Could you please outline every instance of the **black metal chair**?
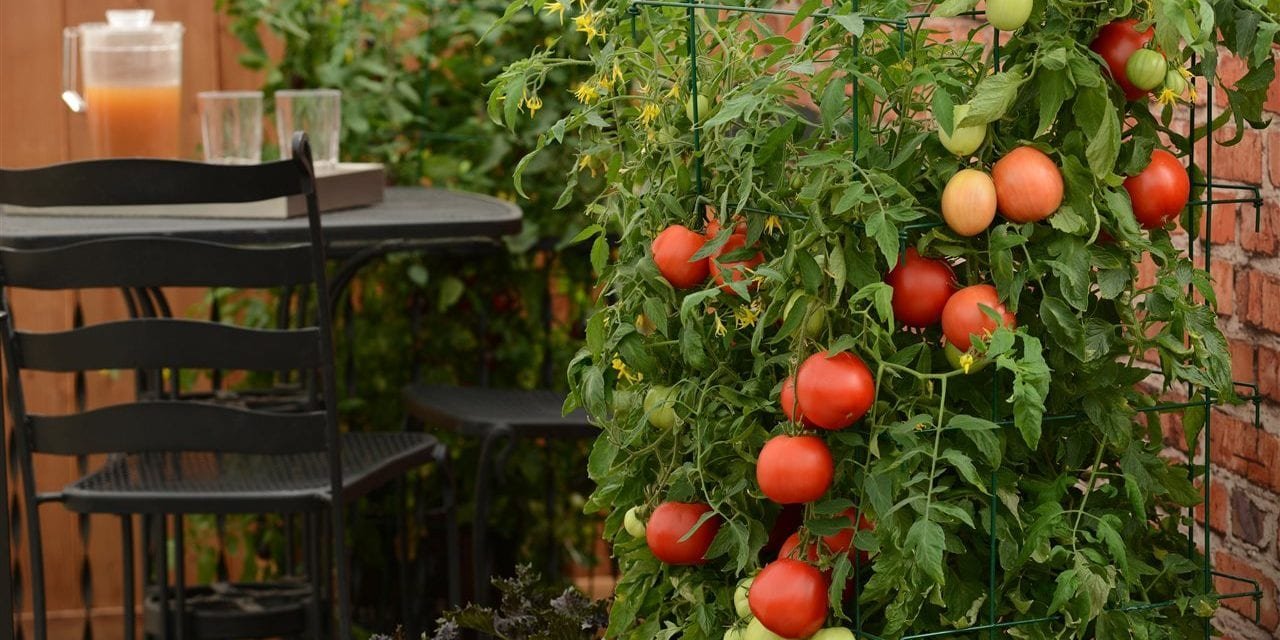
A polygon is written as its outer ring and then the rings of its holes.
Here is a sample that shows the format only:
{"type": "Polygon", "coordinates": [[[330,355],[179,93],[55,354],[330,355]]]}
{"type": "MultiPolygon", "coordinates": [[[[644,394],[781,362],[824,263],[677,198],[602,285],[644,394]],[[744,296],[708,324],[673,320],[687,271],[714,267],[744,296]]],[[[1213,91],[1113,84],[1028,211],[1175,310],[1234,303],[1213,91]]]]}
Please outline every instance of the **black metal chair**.
{"type": "MultiPolygon", "coordinates": [[[[410,384],[402,392],[408,419],[433,427],[452,431],[465,438],[478,439],[480,450],[475,472],[474,510],[471,533],[472,575],[475,603],[485,604],[488,599],[493,560],[488,545],[488,524],[493,496],[492,486],[517,441],[534,439],[583,440],[598,436],[598,428],[591,423],[586,412],[581,409],[562,416],[565,394],[549,390],[553,376],[550,341],[546,340],[540,384],[543,388],[531,390],[425,384],[420,382],[410,384]]],[[[550,286],[543,288],[541,323],[545,336],[549,336],[552,323],[550,286]]],[[[547,516],[552,510],[551,486],[547,486],[547,516]]],[[[481,372],[481,385],[487,384],[487,375],[481,372]]],[[[541,246],[540,250],[551,253],[550,246],[541,246]]],[[[462,550],[455,548],[452,552],[459,556],[462,550]]],[[[549,270],[552,259],[546,261],[549,270]]],[[[544,280],[550,274],[542,272],[544,280]]]]}
{"type": "MultiPolygon", "coordinates": [[[[0,170],[0,201],[23,206],[153,205],[213,202],[238,203],[293,196],[306,197],[310,241],[286,246],[235,246],[168,237],[110,238],[39,250],[0,249],[0,286],[55,290],[108,287],[138,290],[166,286],[267,288],[294,286],[315,289],[315,321],[297,329],[260,330],[207,321],[146,317],[102,323],[61,332],[37,333],[16,330],[7,295],[0,297],[3,351],[24,496],[32,574],[35,640],[47,639],[39,505],[59,501],[73,512],[120,514],[124,545],[125,611],[134,612],[133,514],[142,514],[158,524],[159,543],[156,602],[161,620],[149,633],[185,639],[197,631],[188,617],[183,561],[176,562],[172,602],[178,621],[171,622],[165,531],[170,515],[176,520],[174,539],[179,550],[183,544],[182,514],[278,513],[307,514],[306,561],[309,584],[287,593],[306,599],[306,634],[318,638],[332,627],[332,613],[323,615],[326,586],[333,583],[338,638],[352,638],[349,572],[344,529],[344,505],[416,466],[448,459],[442,443],[423,433],[341,433],[338,423],[329,297],[325,274],[325,255],[310,150],[305,135],[295,134],[292,160],[249,166],[218,166],[167,160],[122,159],[81,162],[21,171],[0,170]],[[251,409],[174,393],[67,415],[37,415],[26,412],[21,371],[77,372],[105,369],[176,370],[305,371],[318,382],[303,410],[251,409]],[[56,493],[35,493],[34,453],[70,456],[109,453],[105,464],[56,493]],[[325,518],[334,571],[323,570],[325,518]]],[[[263,635],[295,635],[264,615],[263,635]]],[[[134,615],[125,615],[125,637],[136,638],[134,615]]]]}

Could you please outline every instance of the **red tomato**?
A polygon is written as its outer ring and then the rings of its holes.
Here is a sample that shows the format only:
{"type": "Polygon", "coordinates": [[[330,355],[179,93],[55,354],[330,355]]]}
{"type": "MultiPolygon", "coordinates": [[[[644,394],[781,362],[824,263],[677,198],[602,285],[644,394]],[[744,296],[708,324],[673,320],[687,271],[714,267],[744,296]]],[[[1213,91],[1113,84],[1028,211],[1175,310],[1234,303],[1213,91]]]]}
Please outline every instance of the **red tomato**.
{"type": "Polygon", "coordinates": [[[798,530],[787,537],[778,550],[777,559],[789,558],[806,561],[815,565],[819,560],[819,555],[816,543],[811,542],[802,557],[797,548],[799,548],[801,532],[798,530]]]}
{"type": "Polygon", "coordinates": [[[807,563],[790,559],[781,559],[770,563],[755,577],[748,595],[749,605],[757,620],[772,632],[786,638],[806,638],[820,629],[826,621],[828,609],[828,581],[818,569],[807,563]]]}
{"type": "Polygon", "coordinates": [[[798,421],[804,426],[810,428],[814,427],[813,423],[803,416],[799,409],[798,403],[795,396],[795,385],[794,376],[789,376],[784,380],[780,393],[780,397],[779,401],[783,412],[789,421],[794,422],[798,421]]]}
{"type": "Polygon", "coordinates": [[[1035,148],[1025,146],[1016,148],[1003,156],[992,168],[992,178],[996,192],[997,207],[1005,218],[1016,223],[1036,222],[1045,219],[1059,208],[1063,200],[1064,184],[1060,170],[1050,157],[1035,148]]]}
{"type": "Polygon", "coordinates": [[[829,448],[819,437],[805,435],[801,436],[778,435],[768,441],[759,454],[756,470],[757,480],[763,493],[774,502],[781,504],[794,504],[812,502],[822,497],[830,486],[834,475],[834,464],[829,448]]]}
{"type": "Polygon", "coordinates": [[[734,293],[725,280],[735,282],[749,278],[748,271],[764,261],[763,253],[757,253],[753,256],[744,260],[720,260],[720,256],[742,249],[746,243],[746,235],[734,233],[710,261],[710,271],[715,282],[727,293],[734,293]]]}
{"type": "Polygon", "coordinates": [[[1140,34],[1135,28],[1137,19],[1128,18],[1116,20],[1103,27],[1090,45],[1090,49],[1099,54],[1105,61],[1109,74],[1121,89],[1128,100],[1135,100],[1147,95],[1148,91],[1136,87],[1129,81],[1126,71],[1126,67],[1131,56],[1151,41],[1154,36],[1154,30],[1150,28],[1140,34]]]}
{"type": "Polygon", "coordinates": [[[921,328],[930,326],[939,322],[945,303],[958,288],[953,270],[946,261],[919,257],[916,248],[908,248],[899,264],[887,274],[884,281],[893,288],[892,306],[896,320],[907,326],[921,328]]]}
{"type": "Polygon", "coordinates": [[[1190,196],[1191,184],[1186,170],[1174,155],[1162,149],[1155,149],[1152,153],[1150,163],[1139,174],[1126,178],[1123,185],[1130,197],[1135,217],[1144,228],[1152,229],[1161,227],[1175,218],[1185,207],[1190,196]]]}
{"type": "MultiPolygon", "coordinates": [[[[856,509],[850,508],[844,512],[850,523],[848,527],[835,534],[823,536],[823,541],[827,548],[834,553],[847,552],[851,554],[856,550],[853,545],[854,537],[856,530],[870,530],[874,528],[873,523],[864,514],[859,515],[855,531],[855,521],[856,509]]],[[[869,560],[869,555],[864,551],[858,551],[860,566],[866,566],[869,560]]]]}
{"type": "MultiPolygon", "coordinates": [[[[718,217],[716,208],[711,206],[706,206],[705,236],[709,239],[714,237],[719,234],[723,227],[718,217]]],[[[734,227],[733,234],[741,234],[745,236],[749,230],[746,221],[740,216],[733,218],[734,227]]]]}
{"type": "Polygon", "coordinates": [[[799,406],[805,418],[818,427],[831,430],[844,429],[860,419],[871,407],[875,393],[875,382],[869,368],[856,356],[846,351],[829,357],[825,352],[812,355],[801,364],[797,372],[796,393],[799,406]]]}
{"type": "Polygon", "coordinates": [[[660,232],[653,242],[651,247],[654,261],[663,277],[676,289],[686,289],[695,287],[704,282],[708,275],[709,266],[706,258],[695,260],[690,259],[705,245],[706,239],[703,235],[690,230],[682,225],[673,225],[660,232]]]}
{"type": "Polygon", "coordinates": [[[660,561],[674,565],[699,565],[705,562],[704,555],[720,529],[721,521],[720,516],[714,516],[703,523],[686,539],[682,540],[711,508],[707,504],[674,502],[661,503],[651,514],[646,527],[646,541],[651,551],[660,561]]]}
{"type": "Polygon", "coordinates": [[[982,306],[990,307],[997,315],[1002,317],[1002,325],[1012,329],[1016,327],[1016,318],[1000,302],[995,288],[991,285],[984,284],[970,286],[962,289],[952,296],[944,308],[942,318],[942,329],[947,341],[961,351],[967,351],[972,347],[971,335],[986,336],[998,328],[997,324],[982,311],[982,306]]]}

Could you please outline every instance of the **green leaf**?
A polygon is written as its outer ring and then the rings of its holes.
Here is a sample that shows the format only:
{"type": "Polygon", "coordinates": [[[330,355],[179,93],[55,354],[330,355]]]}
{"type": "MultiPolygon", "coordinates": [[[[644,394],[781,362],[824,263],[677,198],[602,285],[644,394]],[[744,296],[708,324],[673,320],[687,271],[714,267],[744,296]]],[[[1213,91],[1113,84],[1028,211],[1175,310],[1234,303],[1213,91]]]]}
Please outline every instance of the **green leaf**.
{"type": "Polygon", "coordinates": [[[912,557],[912,562],[927,576],[940,586],[946,583],[943,571],[943,552],[945,536],[941,527],[936,523],[926,519],[919,519],[912,524],[904,541],[904,551],[912,557]]]}
{"type": "Polygon", "coordinates": [[[1113,172],[1119,154],[1121,133],[1119,117],[1115,108],[1105,93],[1099,90],[1085,90],[1076,101],[1076,117],[1078,122],[1087,124],[1083,129],[1088,140],[1086,155],[1090,168],[1098,179],[1103,180],[1113,172]]]}
{"type": "Polygon", "coordinates": [[[968,103],[970,108],[965,118],[960,122],[958,126],[970,126],[984,124],[998,120],[1004,116],[1017,98],[1018,90],[1026,80],[1025,67],[1019,63],[1002,72],[985,77],[979,83],[972,98],[968,103]]]}
{"type": "Polygon", "coordinates": [[[1085,360],[1083,327],[1080,320],[1062,300],[1046,296],[1041,302],[1039,311],[1046,328],[1057,344],[1066,350],[1079,360],[1085,360]]]}
{"type": "Polygon", "coordinates": [[[992,466],[999,467],[1002,457],[999,435],[1000,427],[991,421],[965,414],[952,415],[948,423],[948,428],[958,429],[973,443],[975,447],[992,466]]]}
{"type": "Polygon", "coordinates": [[[1063,104],[1069,95],[1069,79],[1067,73],[1063,70],[1042,70],[1036,74],[1036,92],[1039,108],[1039,123],[1035,133],[1037,137],[1048,131],[1053,125],[1063,104]]]}
{"type": "Polygon", "coordinates": [[[932,17],[953,17],[965,12],[973,10],[977,3],[977,0],[946,0],[933,9],[932,17]]]}
{"type": "Polygon", "coordinates": [[[862,37],[865,26],[862,16],[843,14],[838,14],[833,17],[835,21],[846,29],[846,30],[856,38],[862,37]]]}

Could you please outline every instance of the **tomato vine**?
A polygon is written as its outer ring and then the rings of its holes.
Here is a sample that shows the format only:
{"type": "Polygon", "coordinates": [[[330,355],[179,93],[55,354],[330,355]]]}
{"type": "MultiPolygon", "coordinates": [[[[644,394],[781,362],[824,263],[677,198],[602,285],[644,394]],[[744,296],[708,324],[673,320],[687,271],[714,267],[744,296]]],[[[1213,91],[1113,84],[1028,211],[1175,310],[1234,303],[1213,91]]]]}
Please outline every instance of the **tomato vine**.
{"type": "MultiPolygon", "coordinates": [[[[1264,126],[1261,103],[1274,74],[1271,46],[1280,32],[1275,10],[1247,0],[1052,1],[1000,7],[1001,46],[985,24],[958,39],[935,33],[936,18],[971,14],[976,0],[950,0],[921,9],[901,0],[800,4],[795,11],[657,1],[515,0],[507,15],[529,10],[562,14],[589,40],[589,54],[568,59],[540,50],[494,80],[490,116],[515,128],[522,123],[521,103],[558,67],[587,65],[595,73],[573,90],[579,106],[552,127],[522,164],[549,152],[575,155],[568,190],[585,170],[603,175],[605,185],[586,209],[597,223],[583,231],[608,304],[588,322],[585,347],[570,365],[571,404],[585,406],[604,426],[588,464],[597,488],[586,508],[610,510],[606,528],[622,567],[608,634],[628,638],[728,638],[744,627],[732,600],[738,582],[776,559],[778,541],[796,525],[754,483],[757,455],[772,435],[796,433],[779,401],[785,379],[794,378],[801,420],[806,410],[797,366],[815,353],[852,354],[874,372],[873,402],[851,427],[818,431],[834,457],[834,482],[824,497],[803,506],[800,543],[849,530],[848,509],[874,523],[851,534],[868,559],[819,546],[815,562],[830,584],[828,624],[890,637],[1000,622],[1016,637],[1201,637],[1217,602],[1198,553],[1186,540],[1187,508],[1201,502],[1197,465],[1176,465],[1162,457],[1161,396],[1192,385],[1215,401],[1234,399],[1228,350],[1216,323],[1213,282],[1190,258],[1204,206],[1184,206],[1207,182],[1196,168],[1176,220],[1143,229],[1124,179],[1144,172],[1156,148],[1184,156],[1214,129],[1264,126]],[[960,287],[991,285],[998,301],[956,311],[975,347],[950,364],[938,328],[906,329],[894,316],[894,289],[884,279],[908,249],[950,263],[960,287]],[[621,525],[668,502],[703,503],[720,527],[696,566],[667,566],[621,525]],[[1127,17],[1169,67],[1159,93],[1127,99],[1097,38],[1103,28],[1127,17]],[[673,259],[652,242],[676,224],[706,236],[674,264],[718,257],[748,263],[747,279],[668,281],[673,259]],[[962,168],[989,174],[1000,159],[993,196],[1002,214],[974,225],[964,197],[945,218],[944,188],[962,168]],[[1227,107],[1191,130],[1176,116],[1210,82],[1226,96],[1227,107]],[[655,427],[635,397],[668,386],[678,418],[669,432],[655,427]],[[1213,77],[1220,44],[1247,64],[1245,77],[1226,87],[1213,77]],[[1155,284],[1139,285],[1136,265],[1147,257],[1157,266],[1155,284]],[[1173,222],[1188,230],[1192,245],[1174,238],[1173,222]]],[[[767,629],[809,627],[764,619],[767,629]]],[[[1187,416],[1189,443],[1199,427],[1187,416]]]]}

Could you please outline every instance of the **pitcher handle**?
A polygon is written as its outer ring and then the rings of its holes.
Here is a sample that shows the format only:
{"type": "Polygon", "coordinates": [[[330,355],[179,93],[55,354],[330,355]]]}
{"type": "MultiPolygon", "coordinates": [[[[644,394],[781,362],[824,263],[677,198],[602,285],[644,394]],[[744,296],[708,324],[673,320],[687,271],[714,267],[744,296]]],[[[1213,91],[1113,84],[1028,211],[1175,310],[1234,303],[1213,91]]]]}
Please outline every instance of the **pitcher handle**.
{"type": "Polygon", "coordinates": [[[80,113],[87,109],[88,104],[78,90],[78,51],[79,29],[75,27],[65,27],[64,31],[63,56],[62,99],[73,112],[80,113]]]}

